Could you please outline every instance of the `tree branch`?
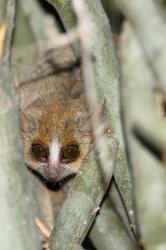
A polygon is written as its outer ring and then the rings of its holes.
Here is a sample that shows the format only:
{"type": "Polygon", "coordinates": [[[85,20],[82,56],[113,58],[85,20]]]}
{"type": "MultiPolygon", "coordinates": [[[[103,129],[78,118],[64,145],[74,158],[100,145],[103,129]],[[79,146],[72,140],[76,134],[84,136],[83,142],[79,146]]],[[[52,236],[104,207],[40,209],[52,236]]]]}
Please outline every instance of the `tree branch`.
{"type": "Polygon", "coordinates": [[[15,0],[7,0],[6,7],[3,23],[6,23],[6,32],[4,33],[5,37],[3,47],[3,55],[0,59],[0,118],[1,122],[0,131],[0,145],[1,149],[0,162],[0,200],[1,206],[0,221],[1,219],[0,237],[1,247],[7,250],[15,248],[19,250],[26,249],[40,249],[39,238],[36,230],[34,214],[30,203],[31,203],[29,192],[29,185],[26,171],[24,167],[20,138],[18,118],[18,103],[14,91],[11,78],[10,66],[11,44],[12,33],[14,25],[15,7],[15,0]]]}
{"type": "Polygon", "coordinates": [[[166,240],[165,236],[166,226],[166,220],[164,219],[166,206],[165,199],[166,189],[165,185],[166,181],[166,172],[163,166],[143,143],[140,142],[133,132],[133,127],[139,119],[143,123],[148,123],[150,127],[157,118],[157,111],[155,105],[153,89],[153,83],[154,79],[150,70],[143,57],[142,51],[131,27],[129,25],[125,27],[121,41],[120,48],[120,55],[122,66],[122,92],[124,112],[124,116],[126,128],[126,134],[129,152],[133,175],[135,192],[136,208],[141,237],[140,242],[147,250],[155,250],[161,248],[166,248],[166,240]],[[139,73],[143,71],[143,74],[139,73]]]}

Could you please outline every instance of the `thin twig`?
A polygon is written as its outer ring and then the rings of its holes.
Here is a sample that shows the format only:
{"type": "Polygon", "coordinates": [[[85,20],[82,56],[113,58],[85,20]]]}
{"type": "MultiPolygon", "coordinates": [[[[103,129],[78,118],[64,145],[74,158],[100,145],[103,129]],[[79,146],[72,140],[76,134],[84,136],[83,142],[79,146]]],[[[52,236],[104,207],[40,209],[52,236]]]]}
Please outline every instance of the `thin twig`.
{"type": "Polygon", "coordinates": [[[50,237],[50,233],[51,233],[41,221],[40,219],[36,217],[35,220],[35,222],[39,229],[41,230],[42,234],[44,234],[45,237],[49,238],[50,237]]]}
{"type": "Polygon", "coordinates": [[[5,42],[4,47],[4,60],[8,61],[10,60],[11,52],[11,43],[13,32],[14,26],[15,10],[15,0],[8,0],[7,3],[7,10],[6,17],[7,15],[6,22],[7,23],[6,36],[4,42],[5,42]]]}

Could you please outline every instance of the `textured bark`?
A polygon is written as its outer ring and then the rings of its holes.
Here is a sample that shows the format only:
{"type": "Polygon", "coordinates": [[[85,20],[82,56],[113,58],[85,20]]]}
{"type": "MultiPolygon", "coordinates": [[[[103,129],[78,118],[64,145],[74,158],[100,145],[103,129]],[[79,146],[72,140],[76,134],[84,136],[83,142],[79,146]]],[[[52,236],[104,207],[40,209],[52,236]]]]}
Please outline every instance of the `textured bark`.
{"type": "Polygon", "coordinates": [[[1,208],[0,217],[1,223],[0,236],[1,248],[7,250],[15,248],[19,250],[26,249],[41,249],[35,223],[34,212],[31,203],[28,175],[24,167],[22,152],[22,146],[20,138],[18,115],[18,100],[16,97],[13,86],[10,65],[10,46],[13,28],[14,26],[15,2],[14,0],[5,1],[6,7],[3,18],[2,25],[6,25],[5,38],[2,42],[3,44],[3,51],[2,56],[0,59],[0,119],[1,123],[0,128],[0,146],[1,150],[0,155],[0,179],[1,177],[0,186],[0,198],[1,208]]]}
{"type": "Polygon", "coordinates": [[[122,221],[119,217],[115,208],[109,204],[107,200],[103,205],[101,209],[100,216],[98,216],[95,222],[95,225],[92,229],[90,234],[94,245],[98,250],[108,250],[112,249],[117,250],[131,250],[136,249],[136,247],[129,237],[123,226],[122,221]]]}

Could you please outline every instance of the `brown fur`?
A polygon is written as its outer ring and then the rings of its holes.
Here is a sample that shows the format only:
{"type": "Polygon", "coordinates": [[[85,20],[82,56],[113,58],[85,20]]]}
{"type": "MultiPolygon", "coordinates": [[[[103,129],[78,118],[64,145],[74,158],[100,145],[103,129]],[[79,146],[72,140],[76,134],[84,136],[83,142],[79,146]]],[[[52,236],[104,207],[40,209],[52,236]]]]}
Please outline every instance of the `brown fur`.
{"type": "Polygon", "coordinates": [[[80,149],[80,155],[78,159],[70,163],[69,164],[69,171],[62,170],[57,179],[57,181],[68,175],[77,172],[90,149],[92,141],[92,135],[88,119],[88,115],[83,89],[83,84],[81,79],[81,75],[79,67],[77,67],[71,71],[65,71],[53,74],[51,74],[40,79],[36,78],[35,80],[27,82],[20,87],[19,92],[21,100],[20,104],[21,128],[24,145],[24,155],[26,163],[29,167],[38,172],[47,179],[49,178],[47,173],[44,169],[42,164],[33,157],[30,151],[31,144],[35,142],[41,142],[48,147],[53,138],[58,137],[59,141],[62,146],[72,142],[77,142],[80,149]]]}

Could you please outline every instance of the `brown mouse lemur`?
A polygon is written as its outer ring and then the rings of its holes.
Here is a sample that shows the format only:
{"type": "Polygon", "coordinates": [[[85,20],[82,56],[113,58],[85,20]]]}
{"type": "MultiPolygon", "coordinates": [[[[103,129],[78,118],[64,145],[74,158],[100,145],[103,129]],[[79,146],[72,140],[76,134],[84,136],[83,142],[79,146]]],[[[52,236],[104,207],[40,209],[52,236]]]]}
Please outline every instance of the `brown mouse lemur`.
{"type": "MultiPolygon", "coordinates": [[[[57,65],[51,65],[56,68],[50,73],[27,81],[20,85],[19,91],[20,97],[20,106],[21,128],[22,135],[24,146],[24,156],[26,164],[32,169],[42,175],[45,179],[53,181],[58,181],[69,175],[77,172],[90,149],[93,139],[92,133],[89,120],[89,116],[87,110],[80,67],[79,65],[71,66],[67,69],[64,67],[57,69],[57,65]]],[[[67,64],[65,58],[71,57],[71,52],[69,48],[63,48],[58,51],[58,57],[67,64]]]]}

